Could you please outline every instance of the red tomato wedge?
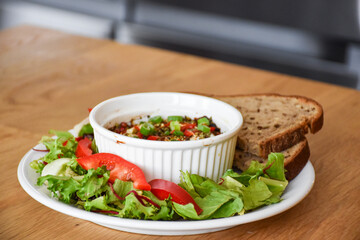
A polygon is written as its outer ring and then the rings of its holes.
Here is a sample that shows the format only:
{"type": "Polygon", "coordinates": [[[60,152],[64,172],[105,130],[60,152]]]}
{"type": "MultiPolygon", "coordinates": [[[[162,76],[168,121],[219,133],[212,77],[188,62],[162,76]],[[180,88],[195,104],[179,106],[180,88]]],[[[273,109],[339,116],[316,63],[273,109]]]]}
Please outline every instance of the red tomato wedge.
{"type": "Polygon", "coordinates": [[[83,138],[85,139],[81,139],[78,143],[75,154],[77,158],[85,157],[88,156],[92,155],[92,151],[91,148],[92,141],[87,138],[83,138]]]}
{"type": "Polygon", "coordinates": [[[145,176],[143,172],[139,167],[132,163],[124,159],[119,156],[109,153],[98,153],[88,156],[77,159],[77,161],[81,167],[87,170],[92,169],[97,169],[97,168],[105,165],[108,171],[110,169],[110,175],[109,182],[114,183],[115,179],[119,179],[123,181],[132,181],[135,189],[151,191],[151,187],[149,183],[146,182],[145,176]]]}
{"type": "Polygon", "coordinates": [[[158,199],[162,200],[167,199],[170,195],[173,202],[175,202],[182,205],[185,205],[189,203],[192,203],[198,215],[203,211],[196,203],[189,193],[187,192],[182,188],[176,184],[172,182],[166,180],[160,179],[155,179],[149,182],[151,186],[151,191],[158,199]]]}

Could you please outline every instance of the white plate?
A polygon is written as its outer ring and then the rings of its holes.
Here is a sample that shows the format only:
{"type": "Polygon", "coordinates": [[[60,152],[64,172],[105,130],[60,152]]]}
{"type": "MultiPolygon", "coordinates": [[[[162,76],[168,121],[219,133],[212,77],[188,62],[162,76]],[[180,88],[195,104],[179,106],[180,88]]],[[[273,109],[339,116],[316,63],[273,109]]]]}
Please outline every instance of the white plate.
{"type": "MultiPolygon", "coordinates": [[[[237,216],[226,218],[208,220],[194,221],[165,221],[139,220],[120,218],[86,211],[61,202],[56,199],[49,196],[49,191],[43,186],[40,187],[35,184],[39,175],[29,165],[31,161],[41,157],[45,154],[43,153],[30,150],[22,159],[18,167],[18,178],[21,185],[26,192],[33,198],[44,205],[52,209],[68,215],[93,222],[100,225],[119,230],[129,232],[154,235],[185,235],[198,234],[218,231],[230,228],[238,225],[255,221],[267,218],[285,211],[299,203],[310,191],[313,185],[315,178],[314,168],[309,160],[306,165],[299,175],[290,182],[282,197],[284,200],[279,203],[267,206],[241,216],[237,216]]],[[[39,144],[36,148],[42,148],[39,144]]]]}

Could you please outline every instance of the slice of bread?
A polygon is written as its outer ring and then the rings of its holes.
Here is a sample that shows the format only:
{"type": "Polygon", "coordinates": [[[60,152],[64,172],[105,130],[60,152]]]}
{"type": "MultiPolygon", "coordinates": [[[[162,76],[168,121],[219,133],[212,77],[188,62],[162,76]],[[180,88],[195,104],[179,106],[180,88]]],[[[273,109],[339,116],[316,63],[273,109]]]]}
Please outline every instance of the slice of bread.
{"type": "Polygon", "coordinates": [[[321,129],[323,124],[323,110],[320,104],[313,100],[305,97],[297,96],[287,96],[275,94],[255,94],[251,95],[221,96],[211,96],[225,102],[235,107],[242,113],[244,119],[244,123],[238,135],[237,148],[244,152],[257,156],[264,159],[272,152],[280,152],[293,146],[303,140],[306,133],[310,130],[311,133],[315,133],[321,129]]]}
{"type": "MultiPolygon", "coordinates": [[[[286,177],[289,181],[296,177],[306,164],[310,156],[310,151],[307,140],[304,138],[303,140],[291,147],[281,152],[284,154],[284,164],[286,171],[286,177]]],[[[245,171],[249,166],[251,161],[255,160],[261,163],[266,164],[268,158],[262,158],[258,156],[248,153],[244,152],[237,148],[235,154],[233,166],[243,171],[245,171]]]]}

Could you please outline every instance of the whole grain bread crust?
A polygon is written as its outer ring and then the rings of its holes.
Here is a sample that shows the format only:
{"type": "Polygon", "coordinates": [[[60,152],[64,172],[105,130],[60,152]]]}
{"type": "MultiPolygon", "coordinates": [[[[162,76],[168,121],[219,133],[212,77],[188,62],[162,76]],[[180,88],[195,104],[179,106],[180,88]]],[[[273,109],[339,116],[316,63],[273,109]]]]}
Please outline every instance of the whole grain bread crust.
{"type": "Polygon", "coordinates": [[[295,178],[300,172],[304,167],[308,161],[310,156],[310,149],[307,141],[305,141],[305,146],[300,150],[296,153],[293,154],[294,156],[291,161],[286,162],[285,167],[286,171],[287,170],[285,174],[287,179],[289,181],[295,178]]]}
{"type": "MultiPolygon", "coordinates": [[[[204,94],[207,96],[215,98],[221,100],[234,98],[239,97],[255,97],[270,96],[274,97],[295,98],[301,103],[310,104],[314,105],[317,109],[317,114],[311,117],[305,121],[300,124],[298,124],[291,128],[289,128],[284,131],[270,137],[264,138],[264,140],[260,143],[258,156],[265,158],[270,152],[279,152],[284,150],[292,146],[301,141],[305,134],[306,134],[310,131],[313,134],[317,132],[322,128],[324,119],[323,109],[321,105],[316,101],[306,97],[295,95],[283,95],[271,93],[267,93],[261,94],[249,94],[227,95],[222,95],[204,94]]],[[[244,149],[243,143],[240,138],[237,146],[242,149],[244,149]]]]}
{"type": "MultiPolygon", "coordinates": [[[[310,156],[310,151],[309,146],[307,141],[304,137],[303,139],[299,144],[296,151],[291,153],[292,154],[288,156],[287,157],[285,153],[285,160],[284,164],[286,171],[285,175],[286,175],[287,180],[291,180],[295,178],[305,166],[310,156]]],[[[241,150],[237,149],[237,153],[233,163],[234,167],[236,167],[244,171],[245,170],[247,169],[249,162],[248,163],[244,163],[241,158],[242,154],[240,154],[241,150]]],[[[262,163],[266,163],[267,159],[261,158],[257,156],[254,155],[253,157],[247,157],[262,163]]],[[[249,153],[244,153],[247,154],[249,153]]]]}

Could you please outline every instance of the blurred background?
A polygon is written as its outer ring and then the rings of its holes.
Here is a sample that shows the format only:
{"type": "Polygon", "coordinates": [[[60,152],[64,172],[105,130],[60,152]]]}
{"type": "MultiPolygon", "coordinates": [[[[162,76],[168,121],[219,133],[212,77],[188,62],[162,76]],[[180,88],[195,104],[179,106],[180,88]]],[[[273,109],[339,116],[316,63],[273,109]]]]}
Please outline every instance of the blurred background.
{"type": "Polygon", "coordinates": [[[352,88],[360,90],[360,0],[251,0],[199,0],[195,1],[181,0],[155,0],[149,1],[131,0],[0,0],[0,30],[23,24],[30,24],[90,37],[112,39],[121,43],[145,45],[212,58],[224,61],[302,77],[352,88]]]}

